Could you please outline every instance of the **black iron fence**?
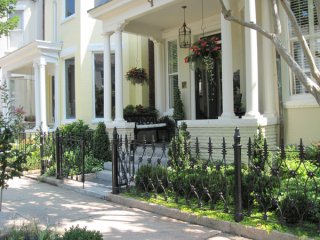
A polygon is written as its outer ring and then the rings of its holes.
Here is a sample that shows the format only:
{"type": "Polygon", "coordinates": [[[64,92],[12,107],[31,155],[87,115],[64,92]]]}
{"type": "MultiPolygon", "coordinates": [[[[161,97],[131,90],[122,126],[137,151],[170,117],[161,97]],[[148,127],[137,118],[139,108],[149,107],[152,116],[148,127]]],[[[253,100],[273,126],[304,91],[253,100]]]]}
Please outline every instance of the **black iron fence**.
{"type": "Polygon", "coordinates": [[[228,146],[223,137],[220,147],[214,147],[210,138],[206,146],[201,145],[198,140],[191,142],[187,131],[177,134],[170,144],[162,143],[139,143],[126,137],[120,137],[115,129],[113,135],[113,193],[117,195],[120,191],[127,190],[140,196],[151,197],[186,205],[192,208],[200,208],[206,210],[213,210],[233,214],[235,221],[240,222],[245,217],[257,218],[289,224],[301,224],[306,222],[320,226],[320,149],[315,148],[314,155],[307,154],[301,140],[297,148],[282,144],[278,147],[269,147],[266,139],[259,134],[253,139],[249,139],[248,144],[242,145],[239,129],[235,130],[233,146],[228,146]],[[234,160],[233,164],[226,161],[227,156],[232,156],[234,160]],[[245,160],[241,151],[247,152],[245,160]]]}

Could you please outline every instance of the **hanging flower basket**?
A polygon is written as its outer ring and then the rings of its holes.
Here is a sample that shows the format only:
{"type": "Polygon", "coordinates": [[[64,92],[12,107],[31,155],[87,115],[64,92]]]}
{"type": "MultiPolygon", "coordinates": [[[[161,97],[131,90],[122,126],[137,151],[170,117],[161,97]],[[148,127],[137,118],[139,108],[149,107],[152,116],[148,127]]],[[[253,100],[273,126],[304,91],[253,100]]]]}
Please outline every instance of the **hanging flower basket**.
{"type": "Polygon", "coordinates": [[[148,79],[147,74],[144,68],[139,68],[135,67],[131,69],[126,73],[126,76],[127,80],[128,80],[134,84],[143,84],[148,82],[148,79]]]}
{"type": "Polygon", "coordinates": [[[215,59],[219,59],[221,54],[220,53],[221,48],[218,43],[217,43],[219,39],[215,37],[210,37],[212,38],[204,38],[200,39],[192,44],[191,48],[190,46],[191,53],[184,59],[185,63],[190,63],[195,62],[200,69],[203,66],[206,71],[208,72],[209,80],[213,82],[214,76],[214,71],[213,73],[214,65],[214,61],[215,59]]]}
{"type": "Polygon", "coordinates": [[[221,48],[218,44],[217,42],[219,39],[215,37],[211,37],[213,38],[204,38],[200,39],[192,44],[191,48],[190,46],[191,53],[184,59],[185,63],[197,62],[198,63],[203,63],[207,64],[208,60],[214,61],[212,60],[220,58],[220,52],[221,48]]]}

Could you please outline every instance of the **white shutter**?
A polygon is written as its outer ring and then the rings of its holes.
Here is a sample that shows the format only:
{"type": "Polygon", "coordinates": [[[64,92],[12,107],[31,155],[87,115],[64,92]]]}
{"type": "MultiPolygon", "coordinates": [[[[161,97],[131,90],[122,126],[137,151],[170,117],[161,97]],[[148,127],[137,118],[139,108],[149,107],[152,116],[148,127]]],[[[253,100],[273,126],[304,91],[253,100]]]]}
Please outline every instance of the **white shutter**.
{"type": "MultiPolygon", "coordinates": [[[[316,11],[313,0],[290,0],[290,5],[293,12],[301,29],[303,34],[307,40],[311,51],[315,59],[316,64],[320,69],[320,58],[319,60],[320,52],[320,33],[319,28],[316,11]]],[[[291,46],[291,52],[299,65],[303,68],[305,73],[310,77],[310,68],[308,62],[307,62],[301,46],[292,27],[290,20],[289,22],[289,30],[291,46]]],[[[295,94],[305,93],[306,91],[302,84],[298,81],[294,75],[292,76],[293,82],[293,87],[292,91],[294,95],[295,94]]]]}

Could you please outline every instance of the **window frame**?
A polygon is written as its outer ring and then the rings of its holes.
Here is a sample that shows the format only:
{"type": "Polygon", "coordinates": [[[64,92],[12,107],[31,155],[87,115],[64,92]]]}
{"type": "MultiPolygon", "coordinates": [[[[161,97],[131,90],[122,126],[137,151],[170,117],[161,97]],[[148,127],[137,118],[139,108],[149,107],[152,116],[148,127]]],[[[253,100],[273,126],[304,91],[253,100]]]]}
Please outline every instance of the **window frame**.
{"type": "Polygon", "coordinates": [[[70,19],[74,17],[76,13],[76,0],[64,0],[63,9],[63,20],[65,20],[70,19]],[[67,1],[74,1],[74,12],[71,14],[67,16],[67,1]]]}
{"type": "Polygon", "coordinates": [[[76,74],[76,70],[75,57],[73,56],[71,56],[64,59],[64,65],[63,63],[64,69],[63,73],[64,77],[64,81],[63,90],[64,96],[63,111],[64,109],[63,118],[63,123],[68,123],[72,122],[76,120],[76,74]],[[67,83],[68,79],[67,78],[67,70],[66,65],[68,60],[70,60],[73,59],[74,63],[74,109],[74,118],[73,116],[69,117],[67,115],[67,97],[68,99],[67,88],[68,84],[67,83]]]}
{"type": "MultiPolygon", "coordinates": [[[[95,85],[95,55],[98,54],[102,54],[102,56],[103,56],[104,54],[103,50],[98,50],[92,51],[92,110],[93,108],[92,114],[93,118],[92,122],[95,123],[97,123],[103,121],[104,117],[97,117],[96,112],[96,105],[95,100],[96,102],[95,85]]],[[[112,63],[112,54],[113,56],[115,55],[114,51],[111,51],[111,65],[112,63]]],[[[104,84],[104,80],[102,77],[102,85],[104,84]]],[[[103,57],[102,57],[103,61],[103,65],[104,63],[104,57],[103,57]]],[[[104,102],[104,98],[103,96],[103,100],[104,102]]],[[[110,67],[112,68],[112,66],[110,67]]],[[[112,69],[110,70],[112,71],[112,69]]],[[[104,72],[104,69],[103,70],[104,72]]],[[[111,76],[112,78],[112,75],[111,76]]],[[[112,79],[111,80],[112,82],[112,79]]],[[[104,115],[104,112],[103,113],[104,115]]]]}
{"type": "Polygon", "coordinates": [[[177,76],[177,85],[179,88],[179,50],[178,39],[176,38],[172,39],[168,39],[166,42],[166,59],[167,65],[166,63],[167,75],[167,84],[168,88],[167,95],[167,105],[169,110],[173,110],[174,102],[174,89],[172,89],[173,84],[174,84],[172,80],[169,79],[172,77],[177,76]],[[177,71],[175,72],[170,72],[169,69],[169,49],[169,45],[171,42],[175,42],[177,46],[177,51],[176,55],[177,59],[177,71]]]}
{"type": "MultiPolygon", "coordinates": [[[[315,43],[320,40],[320,31],[316,32],[315,27],[314,15],[313,13],[311,17],[309,13],[313,12],[312,3],[313,5],[313,0],[306,0],[308,1],[308,34],[303,34],[303,35],[308,43],[313,56],[315,55],[314,53],[316,52],[315,43]]],[[[300,65],[298,60],[295,56],[295,43],[299,43],[298,39],[295,35],[291,37],[292,33],[292,29],[290,25],[291,24],[289,20],[288,21],[288,32],[289,46],[290,52],[295,61],[298,63],[307,75],[310,75],[310,67],[308,63],[306,63],[305,56],[302,48],[298,49],[300,53],[299,54],[300,61],[304,64],[300,65]]],[[[290,96],[293,97],[299,95],[308,95],[309,93],[308,92],[300,82],[296,78],[294,74],[290,68],[290,96]],[[301,86],[297,87],[297,82],[301,86]]],[[[318,67],[320,67],[320,61],[319,62],[318,67]]],[[[290,3],[291,5],[291,0],[290,3]]]]}

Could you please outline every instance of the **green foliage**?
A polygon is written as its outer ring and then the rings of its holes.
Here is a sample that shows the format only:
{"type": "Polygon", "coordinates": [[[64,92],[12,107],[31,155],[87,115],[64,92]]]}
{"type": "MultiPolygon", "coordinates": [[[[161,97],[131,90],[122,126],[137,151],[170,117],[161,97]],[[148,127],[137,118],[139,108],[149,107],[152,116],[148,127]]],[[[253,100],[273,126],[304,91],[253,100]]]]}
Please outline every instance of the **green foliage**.
{"type": "Polygon", "coordinates": [[[133,116],[150,115],[154,115],[157,119],[158,113],[158,112],[153,106],[145,107],[141,105],[138,105],[134,106],[130,104],[131,105],[127,105],[124,109],[124,117],[125,119],[128,117],[133,116]]]}
{"type": "Polygon", "coordinates": [[[59,129],[61,133],[61,134],[66,135],[71,134],[69,135],[76,136],[86,136],[87,131],[90,129],[89,126],[90,125],[85,124],[83,120],[78,120],[72,123],[60,126],[59,129]]]}
{"type": "Polygon", "coordinates": [[[95,231],[87,230],[87,227],[81,228],[77,225],[76,227],[72,226],[68,231],[67,229],[63,236],[63,237],[57,239],[60,240],[99,240],[103,240],[103,236],[102,235],[99,231],[95,231]]]}
{"type": "Polygon", "coordinates": [[[85,156],[85,173],[92,173],[103,170],[103,165],[104,161],[100,159],[95,158],[92,154],[90,154],[85,156]]]}
{"type": "Polygon", "coordinates": [[[172,168],[176,170],[181,170],[181,168],[186,168],[189,164],[190,159],[191,155],[190,148],[190,140],[191,136],[189,132],[187,130],[187,124],[184,122],[182,122],[178,130],[178,135],[173,138],[170,143],[169,147],[168,156],[172,163],[172,168]]]}
{"type": "Polygon", "coordinates": [[[317,143],[314,143],[309,146],[306,147],[305,151],[306,155],[306,159],[313,160],[317,160],[318,157],[320,160],[320,142],[317,143]]]}
{"type": "Polygon", "coordinates": [[[185,115],[183,107],[184,107],[183,104],[181,97],[181,93],[179,87],[175,87],[177,88],[174,88],[174,110],[172,118],[176,120],[181,120],[185,118],[185,115]]]}
{"type": "Polygon", "coordinates": [[[16,3],[16,0],[0,0],[0,37],[3,35],[8,35],[9,31],[14,29],[17,25],[19,21],[19,17],[16,16],[8,19],[6,19],[8,15],[14,12],[14,8],[16,3]]]}
{"type": "Polygon", "coordinates": [[[105,124],[102,122],[100,122],[94,132],[93,137],[93,157],[99,160],[100,162],[104,162],[111,161],[111,156],[112,158],[110,147],[110,143],[108,133],[107,133],[105,124]]]}
{"type": "Polygon", "coordinates": [[[85,227],[81,229],[78,225],[75,227],[73,226],[66,230],[64,234],[61,237],[56,231],[49,228],[42,229],[37,222],[32,222],[32,223],[18,227],[15,226],[11,228],[8,234],[4,238],[4,240],[90,240],[102,240],[103,238],[102,234],[98,231],[93,231],[89,230],[85,227]]]}
{"type": "Polygon", "coordinates": [[[45,177],[55,176],[56,174],[56,166],[54,165],[52,166],[51,166],[48,168],[47,168],[45,173],[44,174],[45,177]]]}
{"type": "Polygon", "coordinates": [[[22,109],[13,109],[6,85],[0,87],[2,102],[3,100],[3,107],[7,109],[7,115],[0,115],[0,166],[0,186],[1,190],[0,205],[0,210],[1,212],[2,194],[4,188],[5,190],[8,186],[7,182],[11,179],[16,176],[20,176],[23,169],[23,165],[26,161],[26,156],[25,152],[17,147],[14,147],[15,140],[19,137],[23,129],[22,121],[23,117],[23,113],[22,109]]]}
{"type": "Polygon", "coordinates": [[[312,203],[302,192],[298,192],[293,194],[288,195],[281,201],[280,205],[281,213],[279,209],[277,213],[281,221],[281,216],[285,222],[291,224],[295,224],[299,223],[303,216],[305,216],[305,221],[308,217],[312,216],[311,209],[309,208],[312,204],[312,203]]]}
{"type": "Polygon", "coordinates": [[[135,180],[135,184],[138,190],[142,191],[146,191],[148,192],[152,191],[156,189],[157,193],[162,192],[162,191],[159,180],[163,184],[164,188],[168,186],[167,173],[166,168],[160,165],[155,165],[155,166],[148,164],[149,165],[144,165],[140,166],[136,174],[135,180]]]}
{"type": "Polygon", "coordinates": [[[36,222],[32,222],[32,223],[25,225],[20,226],[22,227],[13,227],[11,228],[9,234],[3,239],[8,240],[22,240],[26,239],[39,240],[55,240],[58,238],[58,234],[54,231],[48,228],[44,229],[41,229],[36,222]]]}

